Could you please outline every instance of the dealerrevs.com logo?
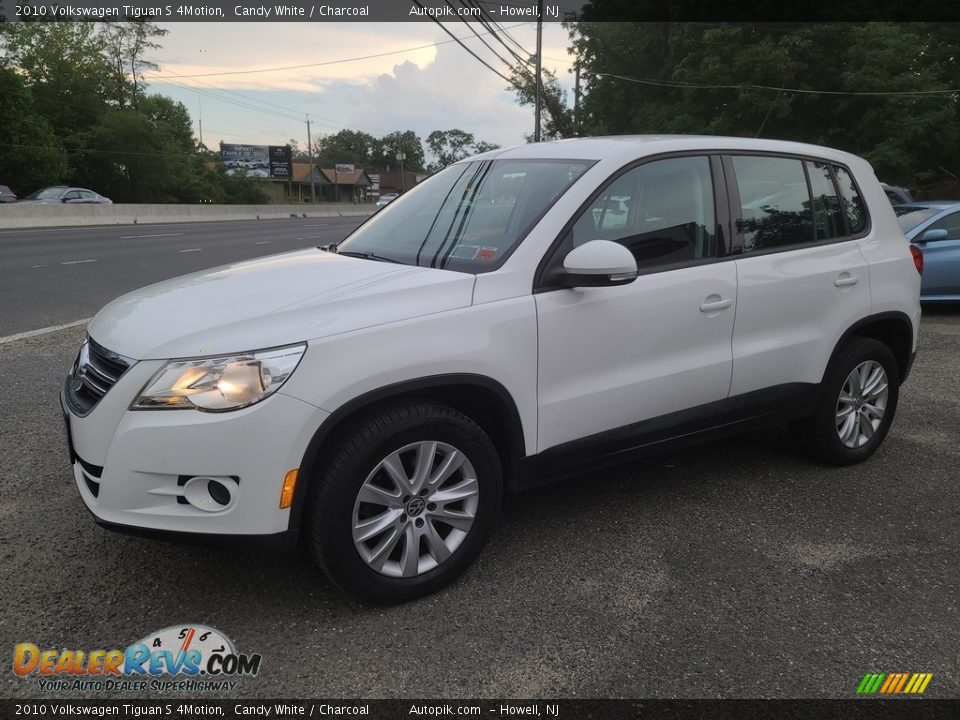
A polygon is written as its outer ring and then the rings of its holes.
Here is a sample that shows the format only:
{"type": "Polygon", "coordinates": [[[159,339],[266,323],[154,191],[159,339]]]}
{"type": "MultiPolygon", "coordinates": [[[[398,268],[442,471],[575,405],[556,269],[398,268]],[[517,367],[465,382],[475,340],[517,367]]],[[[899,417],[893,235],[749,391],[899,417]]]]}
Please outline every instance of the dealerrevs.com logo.
{"type": "Polygon", "coordinates": [[[44,649],[33,643],[19,643],[13,649],[13,672],[19,676],[36,680],[41,691],[85,690],[131,692],[156,691],[232,691],[240,678],[257,676],[260,667],[262,655],[238,653],[231,639],[216,629],[200,625],[184,625],[165,627],[124,648],[104,650],[44,649]]]}

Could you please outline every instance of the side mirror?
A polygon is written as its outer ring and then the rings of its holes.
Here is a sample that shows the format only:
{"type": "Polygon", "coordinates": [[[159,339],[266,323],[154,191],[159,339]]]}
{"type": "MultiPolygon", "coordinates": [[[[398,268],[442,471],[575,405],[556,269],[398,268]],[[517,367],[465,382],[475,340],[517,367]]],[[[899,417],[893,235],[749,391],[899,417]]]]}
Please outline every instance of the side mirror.
{"type": "Polygon", "coordinates": [[[563,269],[559,276],[559,284],[567,288],[586,287],[609,287],[628,284],[637,278],[638,270],[634,257],[623,245],[605,240],[592,240],[566,254],[563,263],[563,269]]]}
{"type": "Polygon", "coordinates": [[[918,241],[923,243],[930,242],[944,241],[948,239],[948,231],[945,229],[929,229],[922,234],[918,241]]]}

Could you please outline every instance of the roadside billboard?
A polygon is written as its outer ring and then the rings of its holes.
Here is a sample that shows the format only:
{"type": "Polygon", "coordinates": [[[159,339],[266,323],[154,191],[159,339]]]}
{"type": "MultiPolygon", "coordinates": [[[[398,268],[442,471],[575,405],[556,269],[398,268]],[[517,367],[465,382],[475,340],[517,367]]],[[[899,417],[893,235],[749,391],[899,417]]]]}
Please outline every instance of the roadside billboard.
{"type": "Polygon", "coordinates": [[[269,146],[238,144],[220,143],[221,160],[225,166],[227,174],[233,174],[239,171],[244,171],[248,176],[268,178],[290,179],[292,175],[292,154],[289,146],[269,146]]]}

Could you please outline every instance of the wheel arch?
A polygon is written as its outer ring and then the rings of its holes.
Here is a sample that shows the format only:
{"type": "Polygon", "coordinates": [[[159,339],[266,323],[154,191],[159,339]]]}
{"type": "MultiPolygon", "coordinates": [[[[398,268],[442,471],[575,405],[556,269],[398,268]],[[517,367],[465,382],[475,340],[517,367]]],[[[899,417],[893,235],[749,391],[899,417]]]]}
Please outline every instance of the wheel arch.
{"type": "Polygon", "coordinates": [[[527,453],[520,413],[512,396],[500,382],[486,376],[474,374],[445,374],[404,381],[367,392],[343,404],[328,417],[317,430],[309,443],[302,459],[290,517],[289,530],[298,530],[307,504],[311,479],[317,464],[323,461],[325,449],[329,447],[329,441],[353,419],[380,406],[405,400],[432,400],[449,406],[467,415],[488,434],[499,454],[504,473],[504,488],[509,491],[517,486],[517,477],[520,471],[520,461],[527,453]]]}
{"type": "Polygon", "coordinates": [[[914,334],[912,321],[905,313],[892,311],[869,316],[858,321],[848,328],[836,344],[824,369],[825,374],[839,352],[853,336],[873,338],[889,347],[897,362],[901,383],[906,380],[911,366],[914,334]]]}

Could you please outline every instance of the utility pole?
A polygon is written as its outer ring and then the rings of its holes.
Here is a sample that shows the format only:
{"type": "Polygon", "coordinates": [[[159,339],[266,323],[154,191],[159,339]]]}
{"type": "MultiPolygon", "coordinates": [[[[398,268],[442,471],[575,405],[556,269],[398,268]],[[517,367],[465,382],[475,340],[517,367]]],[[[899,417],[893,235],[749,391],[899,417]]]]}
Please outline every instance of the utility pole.
{"type": "Polygon", "coordinates": [[[538,14],[536,40],[535,95],[535,123],[534,142],[541,142],[541,90],[542,30],[543,0],[538,0],[538,14]]]}
{"type": "Polygon", "coordinates": [[[580,85],[580,63],[578,58],[574,63],[575,71],[574,106],[574,137],[580,137],[580,94],[581,90],[580,85]]]}
{"type": "Polygon", "coordinates": [[[202,124],[202,97],[198,94],[198,102],[199,106],[198,117],[199,130],[200,142],[201,146],[204,146],[202,124]]]}
{"type": "Polygon", "coordinates": [[[315,193],[314,170],[314,164],[312,143],[311,134],[311,123],[309,118],[309,114],[306,115],[306,120],[308,139],[308,152],[310,164],[310,169],[311,203],[315,204],[316,200],[315,193]]]}

